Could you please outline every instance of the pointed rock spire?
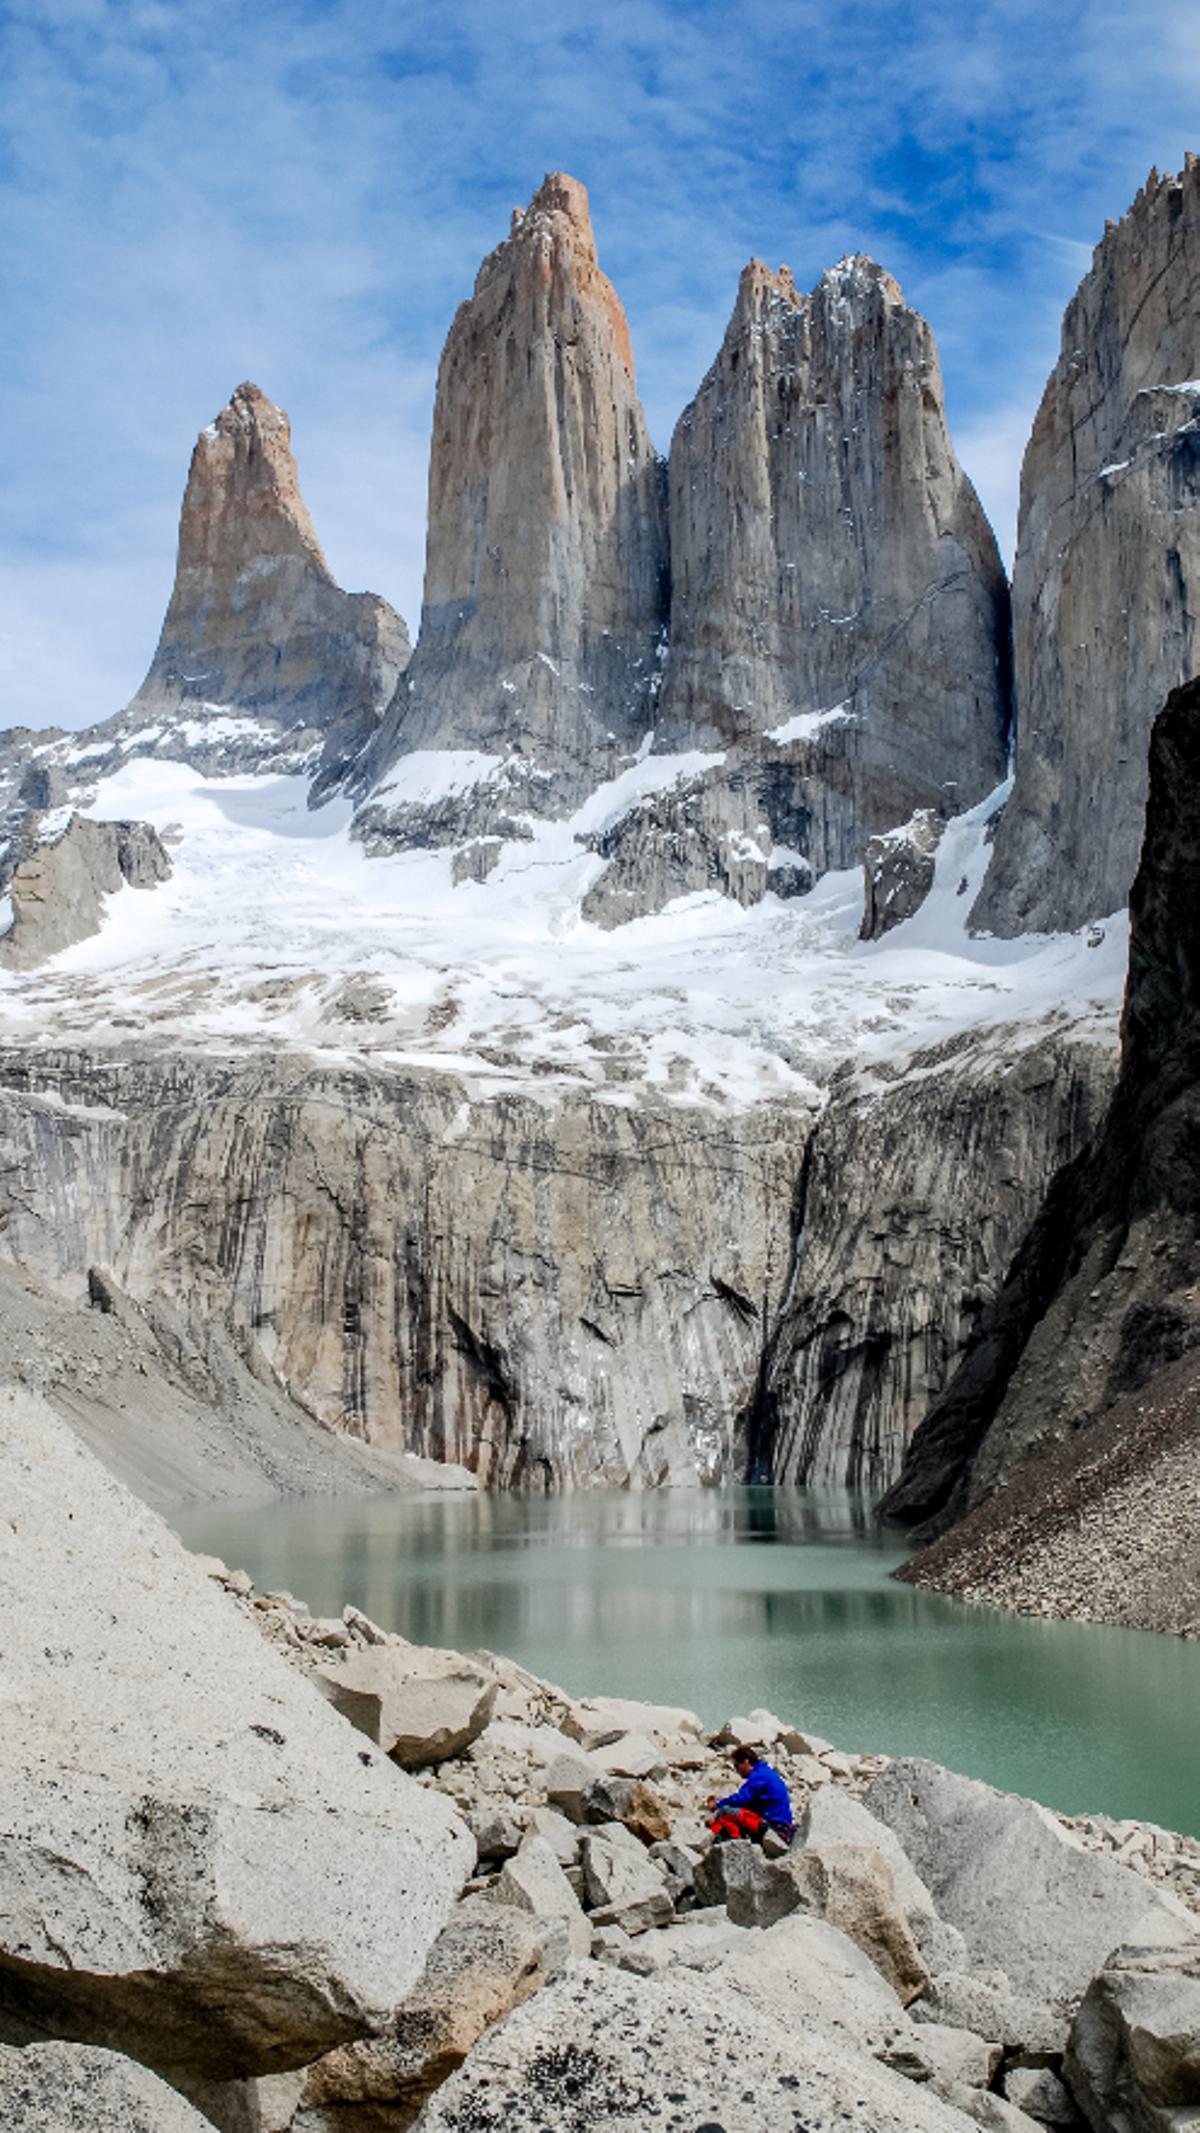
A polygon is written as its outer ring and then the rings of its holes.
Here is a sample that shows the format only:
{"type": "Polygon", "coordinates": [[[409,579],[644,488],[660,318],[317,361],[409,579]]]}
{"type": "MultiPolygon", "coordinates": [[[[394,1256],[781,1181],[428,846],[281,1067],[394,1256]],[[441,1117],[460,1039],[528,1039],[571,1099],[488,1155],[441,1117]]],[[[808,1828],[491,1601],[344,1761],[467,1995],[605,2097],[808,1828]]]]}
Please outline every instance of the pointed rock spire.
{"type": "Polygon", "coordinates": [[[675,431],[670,464],[672,647],[663,694],[660,745],[726,745],[773,733],[800,749],[814,782],[803,797],[811,823],[802,849],[817,869],[855,863],[870,833],[904,821],[919,807],[969,804],[1002,777],[1007,719],[1007,591],[995,541],[949,441],[934,337],[888,273],[859,254],[830,269],[809,296],[798,295],[789,270],[747,265],[721,352],[675,431]],[[837,710],[839,715],[807,730],[804,720],[837,710]]]}
{"type": "Polygon", "coordinates": [[[468,747],[517,756],[541,776],[527,801],[545,808],[599,774],[649,726],[656,648],[665,618],[666,537],[664,479],[638,402],[628,327],[619,300],[597,261],[585,187],[565,174],[553,173],[480,268],[473,293],[454,318],[439,372],[430,469],[428,551],[421,632],[409,679],[409,703],[397,710],[375,755],[376,770],[411,747],[468,747]]]}
{"type": "Polygon", "coordinates": [[[257,564],[293,558],[327,586],[334,583],[299,489],[287,415],[252,382],[238,385],[227,405],[199,437],[193,453],[181,515],[177,575],[165,626],[178,628],[200,602],[230,602],[238,580],[257,564]]]}
{"type": "Polygon", "coordinates": [[[1200,164],[1190,157],[1178,178],[1151,176],[1123,220],[1109,226],[1064,317],[1060,357],[1047,385],[1024,457],[1013,590],[1018,719],[1015,782],[972,922],[999,935],[1077,927],[1124,906],[1137,868],[1146,809],[1149,729],[1169,691],[1200,671],[1200,227],[1200,164]]]}
{"type": "Polygon", "coordinates": [[[135,719],[156,720],[185,708],[253,711],[285,727],[326,734],[338,723],[346,741],[364,745],[410,656],[407,632],[401,618],[377,596],[345,594],[332,577],[299,489],[287,415],[251,383],[243,383],[196,443],[183,502],[175,583],[154,661],[129,710],[135,719]]]}

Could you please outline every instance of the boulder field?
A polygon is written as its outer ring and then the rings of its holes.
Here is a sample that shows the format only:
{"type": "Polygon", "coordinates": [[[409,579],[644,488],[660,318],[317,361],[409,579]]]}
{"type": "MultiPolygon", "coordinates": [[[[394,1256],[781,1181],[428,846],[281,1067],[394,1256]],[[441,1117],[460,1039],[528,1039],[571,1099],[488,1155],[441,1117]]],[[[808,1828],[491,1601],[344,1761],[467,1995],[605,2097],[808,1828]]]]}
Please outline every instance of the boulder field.
{"type": "Polygon", "coordinates": [[[0,1739],[0,2120],[8,2133],[132,2127],[136,2133],[375,2133],[399,2129],[721,2127],[728,2133],[857,2127],[881,2133],[1032,2133],[1037,2124],[1118,2133],[1174,2133],[1200,2098],[1200,1842],[1138,1825],[1064,1817],[924,1761],[848,1753],[762,1709],[731,1718],[714,1734],[689,1710],[604,1697],[574,1697],[497,1654],[436,1652],[388,1633],[352,1607],[326,1620],[213,1558],[190,1557],[26,1386],[0,1394],[0,1593],[6,1624],[0,1739]],[[712,1844],[704,1803],[736,1785],[729,1753],[741,1741],[761,1746],[788,1781],[798,1821],[794,1842],[712,1844]]]}

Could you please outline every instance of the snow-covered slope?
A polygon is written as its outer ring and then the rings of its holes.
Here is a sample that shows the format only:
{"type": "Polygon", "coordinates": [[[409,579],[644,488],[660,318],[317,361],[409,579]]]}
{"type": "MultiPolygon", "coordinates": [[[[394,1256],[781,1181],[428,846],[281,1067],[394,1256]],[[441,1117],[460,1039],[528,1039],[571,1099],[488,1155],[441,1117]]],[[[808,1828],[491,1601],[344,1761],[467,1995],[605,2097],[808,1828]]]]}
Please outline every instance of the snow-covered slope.
{"type": "MultiPolygon", "coordinates": [[[[835,1071],[849,1063],[893,1069],[910,1055],[961,1032],[1003,1023],[1028,1033],[1069,1020],[1111,1029],[1119,1007],[1126,953],[1123,917],[1070,936],[972,940],[964,926],[987,861],[987,826],[1004,792],[949,824],[939,847],[934,889],[919,912],[879,943],[860,942],[861,873],[827,874],[809,896],[743,907],[715,894],[693,895],[610,933],[582,919],[580,905],[604,864],[584,841],[707,759],[647,755],[600,789],[567,822],[529,822],[529,837],[505,843],[486,880],[457,879],[453,848],[371,858],[350,835],[350,804],[336,799],[313,812],[303,776],[206,775],[185,763],[138,755],[100,779],[84,812],[102,820],[147,820],[172,851],[173,878],[152,891],[127,888],[111,899],[101,932],[28,975],[0,978],[0,1016],[9,1042],[126,1040],[134,1034],[211,1049],[291,1046],[321,1058],[438,1069],[464,1076],[478,1095],[519,1085],[550,1098],[557,1087],[580,1086],[627,1105],[651,1090],[674,1102],[737,1107],[780,1096],[812,1105],[835,1071]]],[[[393,767],[392,802],[428,799],[489,774],[487,763],[418,752],[393,767]]]]}

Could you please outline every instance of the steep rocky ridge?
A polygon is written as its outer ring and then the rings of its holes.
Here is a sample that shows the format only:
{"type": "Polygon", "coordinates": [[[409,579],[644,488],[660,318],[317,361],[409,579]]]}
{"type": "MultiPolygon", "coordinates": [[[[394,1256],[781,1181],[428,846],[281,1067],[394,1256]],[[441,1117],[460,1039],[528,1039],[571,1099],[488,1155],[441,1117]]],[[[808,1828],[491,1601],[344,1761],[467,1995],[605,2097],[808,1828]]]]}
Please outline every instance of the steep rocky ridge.
{"type": "Polygon", "coordinates": [[[787,268],[774,275],[757,260],[745,269],[722,350],[676,430],[671,449],[672,633],[659,722],[662,741],[721,746],[775,730],[790,719],[841,705],[848,715],[822,737],[843,740],[857,774],[843,852],[823,863],[842,866],[858,856],[864,815],[899,821],[956,782],[963,805],[979,799],[1001,779],[1007,726],[1007,589],[994,538],[949,440],[937,352],[929,325],[905,304],[897,283],[871,260],[855,255],[827,272],[808,296],[798,295],[787,268]]]}
{"type": "Polygon", "coordinates": [[[1020,521],[1013,587],[1018,718],[1015,793],[998,832],[994,860],[972,922],[1001,934],[1074,927],[1124,906],[1138,862],[1146,796],[1146,749],[1150,725],[1170,689],[1192,678],[1200,662],[1194,619],[1200,604],[1200,165],[1189,156],[1181,176],[1151,177],[1121,222],[1110,225],[1064,318],[1060,359],[1047,385],[1022,468],[1020,521]]]}
{"type": "Polygon", "coordinates": [[[1056,1167],[1086,1145],[1111,1087],[1114,1052],[1103,1033],[1069,1025],[1027,1039],[1005,1027],[918,1053],[893,1077],[848,1073],[813,1129],[798,1197],[794,1251],[784,1302],[766,1348],[759,1385],[745,1418],[745,1467],[750,1478],[810,1485],[845,1483],[876,1490],[897,1473],[913,1431],[947,1382],[981,1314],[998,1289],[1056,1167]]]}
{"type": "Polygon", "coordinates": [[[251,383],[241,385],[195,446],[183,502],[175,583],[154,660],[127,714],[134,727],[197,710],[246,712],[290,735],[293,754],[339,727],[343,737],[361,746],[410,657],[407,633],[399,616],[374,594],[347,595],[334,583],[300,492],[286,414],[251,383]]]}
{"type": "MultiPolygon", "coordinates": [[[[1037,1458],[1082,1437],[1075,1472],[1084,1475],[1086,1435],[1104,1416],[1123,1414],[1128,1432],[1157,1419],[1157,1454],[1169,1438],[1171,1380],[1161,1374],[1200,1343],[1195,1261],[1200,1222],[1200,1181],[1197,1176],[1197,1092],[1200,1082],[1200,683],[1175,692],[1153,728],[1145,843],[1131,901],[1132,932],[1120,1071],[1110,1108],[1093,1145],[1058,1175],[1007,1281],[943,1398],[917,1433],[902,1478],[884,1503],[891,1515],[941,1522],[992,1498],[1011,1505],[1011,1530],[1038,1507],[1044,1491],[1063,1488],[1064,1464],[1043,1468],[1037,1458]]],[[[1088,1479],[1075,1490],[1073,1507],[1103,1555],[1107,1490],[1098,1446],[1088,1479]]],[[[938,1583],[952,1562],[948,1552],[913,1574],[938,1583]]],[[[1120,1482],[1128,1470],[1117,1459],[1109,1479],[1120,1482]]]]}
{"type": "Polygon", "coordinates": [[[667,597],[665,481],[638,402],[629,332],[618,298],[597,262],[586,191],[576,180],[556,172],[546,177],[527,210],[514,212],[512,233],[481,265],[473,294],[456,314],[441,362],[431,450],[427,565],[421,631],[410,673],[360,774],[376,783],[360,822],[369,842],[421,841],[421,823],[388,806],[388,769],[398,754],[416,748],[476,750],[500,759],[510,772],[504,810],[559,812],[610,773],[650,726],[667,597]]]}
{"type": "Polygon", "coordinates": [[[699,888],[717,887],[748,902],[765,892],[801,894],[815,875],[861,862],[867,839],[928,808],[951,814],[978,801],[1002,780],[1010,712],[1008,591],[994,539],[949,441],[934,337],[891,277],[858,255],[830,270],[808,297],[757,261],[745,268],[723,347],[673,438],[670,461],[671,641],[657,723],[655,747],[722,749],[726,762],[617,826],[603,853],[609,864],[592,900],[592,913],[614,919],[699,888]]]}
{"type": "Polygon", "coordinates": [[[1200,1359],[1191,1353],[1163,1367],[1094,1422],[1020,1471],[1012,1485],[985,1499],[901,1571],[903,1579],[1026,1614],[1101,1622],[1184,1637],[1200,1638],[1200,1557],[1195,1540],[1200,1527],[1200,1359]]]}
{"type": "Polygon", "coordinates": [[[183,501],[176,576],[158,647],[143,685],[126,709],[83,732],[18,728],[0,734],[0,884],[66,825],[71,807],[87,808],[106,779],[143,756],[187,764],[209,778],[260,772],[314,777],[310,796],[315,805],[334,791],[375,730],[410,655],[402,618],[374,594],[346,594],[334,582],[300,493],[287,416],[253,385],[244,383],[196,442],[183,501]]]}

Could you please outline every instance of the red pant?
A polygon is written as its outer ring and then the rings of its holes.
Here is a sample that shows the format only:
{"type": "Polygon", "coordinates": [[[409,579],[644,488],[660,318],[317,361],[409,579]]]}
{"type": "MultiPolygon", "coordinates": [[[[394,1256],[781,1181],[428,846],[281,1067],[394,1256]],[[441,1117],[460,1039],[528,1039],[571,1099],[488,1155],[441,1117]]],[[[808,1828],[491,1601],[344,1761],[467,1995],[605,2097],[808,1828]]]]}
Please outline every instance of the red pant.
{"type": "Polygon", "coordinates": [[[746,1808],[720,1808],[706,1825],[718,1840],[744,1838],[759,1839],[767,1826],[763,1817],[753,1810],[746,1808]]]}

